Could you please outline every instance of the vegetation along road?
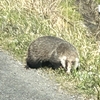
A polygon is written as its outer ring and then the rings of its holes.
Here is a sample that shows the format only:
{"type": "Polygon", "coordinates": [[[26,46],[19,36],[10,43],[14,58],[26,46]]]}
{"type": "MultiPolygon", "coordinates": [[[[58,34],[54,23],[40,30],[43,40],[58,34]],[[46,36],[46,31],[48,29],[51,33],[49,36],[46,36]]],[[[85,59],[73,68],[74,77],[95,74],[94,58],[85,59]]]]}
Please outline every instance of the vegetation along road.
{"type": "Polygon", "coordinates": [[[100,14],[98,11],[98,5],[100,5],[100,0],[0,0],[0,48],[7,51],[14,56],[14,58],[7,53],[0,51],[0,100],[52,100],[82,100],[100,100],[100,14]],[[30,43],[35,40],[42,36],[53,36],[58,37],[69,42],[76,47],[79,54],[79,58],[80,64],[79,71],[72,71],[72,74],[68,76],[62,69],[54,70],[49,69],[51,68],[43,69],[45,68],[36,70],[34,69],[25,70],[24,66],[25,60],[27,56],[27,51],[30,43]],[[79,94],[86,98],[81,98],[77,96],[79,94]],[[15,57],[19,61],[14,60],[15,57]],[[63,89],[63,93],[61,89],[63,89]],[[72,94],[77,94],[75,95],[72,94]]]}

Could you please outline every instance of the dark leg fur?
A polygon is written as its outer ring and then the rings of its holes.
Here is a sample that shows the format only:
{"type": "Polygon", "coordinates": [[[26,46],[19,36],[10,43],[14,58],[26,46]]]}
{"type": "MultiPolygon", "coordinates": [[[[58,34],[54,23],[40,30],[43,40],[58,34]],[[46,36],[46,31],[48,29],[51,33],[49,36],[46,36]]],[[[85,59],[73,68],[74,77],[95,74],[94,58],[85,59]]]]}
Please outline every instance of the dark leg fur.
{"type": "Polygon", "coordinates": [[[60,68],[61,64],[60,62],[51,62],[52,66],[52,70],[53,68],[54,70],[60,68]]]}
{"type": "Polygon", "coordinates": [[[41,62],[37,61],[32,61],[34,60],[27,59],[26,62],[27,64],[25,68],[27,69],[30,68],[36,68],[37,69],[41,67],[41,62]]]}
{"type": "Polygon", "coordinates": [[[57,69],[61,66],[60,62],[53,62],[47,61],[43,61],[42,63],[42,67],[48,67],[53,69],[57,69]]]}
{"type": "Polygon", "coordinates": [[[45,66],[49,67],[52,67],[51,63],[48,61],[43,61],[42,63],[42,67],[47,67],[45,66]]]}
{"type": "Polygon", "coordinates": [[[26,60],[27,65],[24,67],[27,69],[32,68],[36,68],[37,69],[41,67],[46,67],[46,66],[55,70],[56,69],[60,68],[61,64],[60,62],[54,61],[56,62],[52,61],[41,61],[35,60],[35,61],[28,58],[26,60]]]}

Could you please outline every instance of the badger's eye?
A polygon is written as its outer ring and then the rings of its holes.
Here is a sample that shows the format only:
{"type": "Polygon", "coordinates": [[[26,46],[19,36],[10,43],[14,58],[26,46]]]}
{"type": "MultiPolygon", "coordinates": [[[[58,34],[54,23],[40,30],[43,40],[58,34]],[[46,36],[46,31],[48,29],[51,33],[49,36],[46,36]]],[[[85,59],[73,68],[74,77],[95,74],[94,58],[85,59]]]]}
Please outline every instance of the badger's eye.
{"type": "Polygon", "coordinates": [[[70,62],[73,64],[71,65],[75,65],[75,61],[70,62]]]}

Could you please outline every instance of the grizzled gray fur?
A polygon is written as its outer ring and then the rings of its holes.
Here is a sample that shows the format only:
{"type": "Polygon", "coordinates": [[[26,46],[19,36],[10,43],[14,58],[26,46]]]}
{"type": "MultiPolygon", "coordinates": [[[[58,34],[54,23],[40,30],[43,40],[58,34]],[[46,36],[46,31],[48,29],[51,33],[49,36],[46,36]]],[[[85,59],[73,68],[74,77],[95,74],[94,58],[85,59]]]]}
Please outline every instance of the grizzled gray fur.
{"type": "Polygon", "coordinates": [[[76,69],[78,67],[79,63],[79,59],[78,54],[76,49],[73,45],[66,41],[56,37],[52,36],[44,36],[42,37],[41,37],[32,42],[29,47],[28,51],[28,55],[26,60],[27,64],[26,68],[37,68],[45,66],[50,66],[54,69],[61,67],[62,67],[68,72],[66,73],[70,73],[73,66],[76,69]]]}

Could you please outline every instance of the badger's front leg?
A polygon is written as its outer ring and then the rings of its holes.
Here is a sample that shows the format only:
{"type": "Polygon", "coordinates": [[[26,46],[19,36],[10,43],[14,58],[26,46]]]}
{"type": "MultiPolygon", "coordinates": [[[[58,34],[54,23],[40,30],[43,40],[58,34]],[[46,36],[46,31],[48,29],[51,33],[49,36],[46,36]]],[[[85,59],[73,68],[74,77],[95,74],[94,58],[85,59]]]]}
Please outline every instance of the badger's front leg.
{"type": "Polygon", "coordinates": [[[66,71],[69,75],[71,72],[71,63],[67,61],[67,60],[66,56],[63,56],[59,58],[63,67],[66,71]]]}

